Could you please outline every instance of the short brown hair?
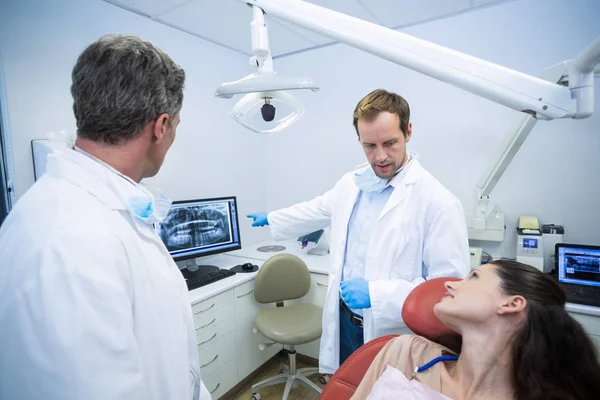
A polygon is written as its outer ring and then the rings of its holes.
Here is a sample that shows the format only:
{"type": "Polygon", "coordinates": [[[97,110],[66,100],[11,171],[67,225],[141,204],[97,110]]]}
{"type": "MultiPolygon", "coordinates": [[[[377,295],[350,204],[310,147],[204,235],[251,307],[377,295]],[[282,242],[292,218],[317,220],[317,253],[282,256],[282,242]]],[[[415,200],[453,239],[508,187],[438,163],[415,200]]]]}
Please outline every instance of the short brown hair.
{"type": "Polygon", "coordinates": [[[410,118],[410,110],[408,102],[401,96],[383,89],[378,89],[373,91],[360,100],[355,109],[353,115],[353,124],[358,136],[360,137],[358,129],[358,120],[362,118],[370,120],[375,118],[380,112],[389,112],[398,115],[400,122],[400,129],[406,138],[408,129],[408,125],[410,118]]]}

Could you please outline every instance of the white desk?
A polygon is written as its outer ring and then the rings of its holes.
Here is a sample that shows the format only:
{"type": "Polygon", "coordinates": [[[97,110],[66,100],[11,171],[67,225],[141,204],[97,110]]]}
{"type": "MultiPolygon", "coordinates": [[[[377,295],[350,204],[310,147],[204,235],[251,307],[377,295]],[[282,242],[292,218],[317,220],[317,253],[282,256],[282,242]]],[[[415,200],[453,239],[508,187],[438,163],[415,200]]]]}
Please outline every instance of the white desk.
{"type": "MultiPolygon", "coordinates": [[[[253,295],[254,280],[258,272],[240,273],[189,292],[189,298],[192,305],[196,327],[199,356],[203,380],[215,400],[221,396],[282,349],[282,345],[276,344],[260,352],[258,344],[270,342],[259,333],[253,333],[255,316],[264,306],[257,303],[253,295]]],[[[308,255],[296,241],[284,242],[267,241],[222,255],[199,259],[199,264],[209,264],[228,269],[234,266],[248,262],[261,266],[270,257],[281,252],[268,253],[257,251],[258,247],[269,245],[282,245],[286,247],[282,252],[294,254],[305,261],[311,273],[311,290],[301,301],[323,306],[328,286],[329,254],[322,256],[308,255]]],[[[600,308],[576,304],[568,303],[565,309],[582,324],[596,345],[600,350],[600,308]]],[[[318,358],[319,340],[295,348],[299,353],[318,358]]]]}

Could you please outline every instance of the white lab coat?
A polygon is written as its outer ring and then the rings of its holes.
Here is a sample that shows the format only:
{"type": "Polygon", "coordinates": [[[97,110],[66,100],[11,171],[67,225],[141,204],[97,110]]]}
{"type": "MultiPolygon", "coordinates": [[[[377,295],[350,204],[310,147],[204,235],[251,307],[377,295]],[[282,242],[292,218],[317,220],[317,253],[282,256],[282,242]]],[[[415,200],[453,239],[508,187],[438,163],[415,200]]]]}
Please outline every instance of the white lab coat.
{"type": "Polygon", "coordinates": [[[28,400],[152,400],[211,399],[210,395],[201,382],[192,312],[184,279],[151,225],[140,222],[129,213],[125,199],[130,194],[138,193],[139,189],[104,166],[86,156],[69,149],[48,157],[47,172],[16,204],[0,231],[0,399],[28,400]]]}
{"type": "MultiPolygon", "coordinates": [[[[394,190],[378,218],[368,243],[365,271],[371,298],[371,308],[364,310],[364,339],[365,343],[377,337],[393,333],[398,334],[410,332],[403,322],[401,313],[404,300],[413,288],[427,279],[445,276],[463,277],[469,272],[469,256],[466,220],[460,201],[420,165],[414,158],[392,181],[394,190]]],[[[353,173],[348,173],[328,192],[312,200],[269,213],[268,220],[274,239],[294,238],[331,225],[330,251],[331,255],[331,269],[329,275],[329,286],[325,303],[319,362],[321,373],[333,373],[339,366],[339,289],[346,244],[348,223],[360,189],[354,184],[353,173]]]]}

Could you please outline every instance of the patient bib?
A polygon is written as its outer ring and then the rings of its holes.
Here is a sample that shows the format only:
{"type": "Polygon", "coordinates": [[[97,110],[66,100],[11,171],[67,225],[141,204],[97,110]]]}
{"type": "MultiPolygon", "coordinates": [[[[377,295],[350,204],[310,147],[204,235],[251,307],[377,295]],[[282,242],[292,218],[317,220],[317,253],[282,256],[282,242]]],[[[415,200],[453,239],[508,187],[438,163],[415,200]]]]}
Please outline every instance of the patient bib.
{"type": "Polygon", "coordinates": [[[386,400],[391,399],[414,400],[453,400],[448,397],[421,383],[413,379],[409,381],[402,372],[392,366],[388,365],[386,369],[376,382],[366,400],[386,400]]]}

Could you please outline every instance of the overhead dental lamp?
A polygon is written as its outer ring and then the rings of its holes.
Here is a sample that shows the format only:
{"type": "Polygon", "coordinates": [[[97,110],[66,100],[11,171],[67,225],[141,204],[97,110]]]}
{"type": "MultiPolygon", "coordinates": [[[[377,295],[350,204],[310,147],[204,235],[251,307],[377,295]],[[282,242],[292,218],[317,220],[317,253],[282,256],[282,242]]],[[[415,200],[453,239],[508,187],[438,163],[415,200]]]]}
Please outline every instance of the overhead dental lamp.
{"type": "MultiPolygon", "coordinates": [[[[279,90],[304,89],[317,90],[309,80],[285,81],[272,80],[272,61],[269,53],[263,12],[273,18],[299,26],[439,80],[520,112],[497,155],[476,185],[477,207],[473,217],[468,219],[470,239],[493,241],[504,240],[505,216],[490,200],[489,195],[538,120],[548,120],[564,118],[580,119],[589,117],[594,112],[594,77],[600,74],[600,38],[596,38],[591,44],[571,59],[546,68],[539,77],[531,76],[391,29],[300,0],[238,0],[253,7],[254,19],[252,27],[253,59],[258,60],[259,73],[229,84],[220,85],[216,96],[229,97],[235,93],[253,92],[268,107],[268,97],[272,106],[276,95],[283,95],[279,90]]],[[[295,121],[296,117],[292,121],[273,128],[280,131],[295,121]]],[[[264,112],[270,117],[271,108],[264,112]]]]}
{"type": "Polygon", "coordinates": [[[258,67],[258,71],[239,80],[219,85],[216,91],[216,97],[229,98],[237,94],[245,94],[242,98],[232,109],[230,115],[241,124],[249,129],[259,133],[269,134],[281,131],[296,122],[305,112],[304,106],[293,96],[285,91],[304,89],[315,91],[319,89],[308,77],[292,77],[280,75],[274,72],[272,58],[270,52],[267,27],[262,9],[258,7],[253,7],[253,19],[251,25],[252,48],[254,56],[250,58],[250,65],[258,67]]]}

